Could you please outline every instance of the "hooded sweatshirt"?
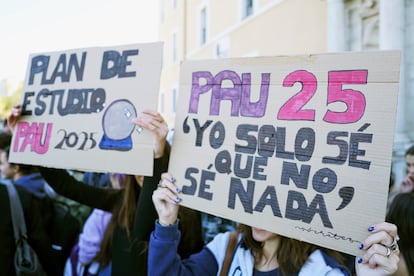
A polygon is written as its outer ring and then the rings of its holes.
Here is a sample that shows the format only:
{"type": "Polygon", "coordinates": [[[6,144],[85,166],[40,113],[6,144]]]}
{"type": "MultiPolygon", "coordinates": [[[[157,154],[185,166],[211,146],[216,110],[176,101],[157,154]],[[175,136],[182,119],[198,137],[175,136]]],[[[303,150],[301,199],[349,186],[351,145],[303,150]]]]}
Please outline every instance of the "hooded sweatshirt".
{"type": "Polygon", "coordinates": [[[79,240],[79,261],[82,263],[90,263],[100,250],[100,245],[106,228],[113,214],[99,209],[94,209],[93,211],[84,224],[83,231],[80,235],[79,240]]]}
{"type": "Polygon", "coordinates": [[[34,196],[38,198],[42,198],[46,197],[47,194],[45,189],[46,185],[46,183],[44,179],[41,175],[40,173],[33,173],[21,177],[18,179],[14,181],[15,185],[21,186],[25,188],[31,192],[34,196]]]}
{"type": "MultiPolygon", "coordinates": [[[[164,227],[156,222],[155,229],[151,235],[149,248],[148,269],[148,275],[152,276],[159,275],[220,275],[221,268],[225,255],[230,232],[220,233],[200,252],[191,256],[187,259],[183,260],[177,255],[177,245],[180,239],[180,233],[178,229],[178,222],[173,225],[164,227]]],[[[310,256],[297,275],[302,276],[324,275],[335,276],[346,276],[350,275],[346,268],[338,263],[331,257],[319,250],[315,250],[310,256]]],[[[239,235],[237,246],[233,254],[233,258],[227,275],[251,276],[255,272],[254,267],[254,259],[250,251],[241,246],[241,235],[239,235]]],[[[279,270],[275,270],[276,275],[281,275],[279,270]]]]}

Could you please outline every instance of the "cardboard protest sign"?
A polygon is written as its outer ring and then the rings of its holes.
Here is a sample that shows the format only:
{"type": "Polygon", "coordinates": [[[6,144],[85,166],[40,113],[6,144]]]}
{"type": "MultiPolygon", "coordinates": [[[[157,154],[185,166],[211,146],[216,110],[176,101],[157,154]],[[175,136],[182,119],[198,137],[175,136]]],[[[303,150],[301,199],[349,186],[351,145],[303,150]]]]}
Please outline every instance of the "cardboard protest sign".
{"type": "Polygon", "coordinates": [[[162,42],[107,47],[99,47],[34,54],[30,54],[22,98],[22,116],[14,131],[10,155],[10,162],[89,171],[151,175],[153,162],[153,138],[151,133],[137,127],[131,122],[132,118],[141,116],[144,109],[157,109],[162,56],[162,42]]]}
{"type": "Polygon", "coordinates": [[[177,179],[177,184],[182,188],[183,198],[182,205],[249,225],[258,227],[290,237],[355,255],[360,254],[359,245],[367,237],[369,225],[384,221],[386,208],[399,83],[399,70],[400,54],[396,51],[380,51],[376,52],[324,54],[315,55],[227,59],[219,60],[185,61],[181,66],[180,87],[178,104],[181,108],[177,113],[172,153],[169,170],[177,179]]]}

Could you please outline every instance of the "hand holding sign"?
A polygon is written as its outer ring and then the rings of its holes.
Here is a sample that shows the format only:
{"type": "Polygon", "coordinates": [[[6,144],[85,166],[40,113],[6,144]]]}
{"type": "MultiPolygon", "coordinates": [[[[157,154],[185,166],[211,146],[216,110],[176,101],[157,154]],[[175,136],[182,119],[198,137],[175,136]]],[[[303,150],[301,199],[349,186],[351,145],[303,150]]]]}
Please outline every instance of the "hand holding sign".
{"type": "Polygon", "coordinates": [[[99,172],[113,172],[144,175],[152,175],[153,155],[150,133],[144,132],[137,135],[132,119],[140,114],[145,109],[155,110],[157,105],[162,54],[162,42],[127,45],[111,47],[76,49],[58,52],[31,54],[22,96],[22,116],[16,127],[10,158],[13,162],[71,169],[89,170],[99,172]],[[108,158],[114,162],[107,162],[108,158]]]}
{"type": "Polygon", "coordinates": [[[161,114],[155,111],[151,110],[143,110],[142,114],[144,115],[137,118],[132,118],[132,122],[136,124],[137,126],[148,129],[153,133],[155,139],[154,148],[154,158],[159,158],[163,156],[166,143],[166,138],[169,131],[168,126],[161,114]]]}
{"type": "Polygon", "coordinates": [[[356,255],[355,245],[360,243],[365,237],[365,229],[372,223],[383,220],[386,207],[392,143],[396,109],[399,80],[399,51],[329,54],[288,57],[265,57],[216,60],[186,61],[181,67],[179,110],[176,117],[174,141],[169,171],[177,178],[182,190],[183,205],[246,224],[260,227],[284,235],[356,255]],[[358,221],[353,220],[355,212],[359,214],[358,221]]]}
{"type": "Polygon", "coordinates": [[[159,184],[157,190],[154,191],[152,197],[154,205],[158,214],[158,221],[161,225],[165,226],[174,225],[177,221],[179,205],[177,204],[182,200],[180,196],[180,190],[175,183],[175,178],[171,174],[165,173],[162,176],[159,184]]]}

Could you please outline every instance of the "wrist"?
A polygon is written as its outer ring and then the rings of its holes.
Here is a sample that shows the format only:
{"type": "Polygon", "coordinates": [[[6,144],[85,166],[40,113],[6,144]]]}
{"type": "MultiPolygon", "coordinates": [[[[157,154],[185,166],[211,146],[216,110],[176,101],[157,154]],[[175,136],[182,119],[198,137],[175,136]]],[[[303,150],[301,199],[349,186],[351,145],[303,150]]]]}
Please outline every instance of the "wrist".
{"type": "Polygon", "coordinates": [[[159,142],[161,143],[157,145],[154,150],[154,158],[157,159],[162,157],[164,153],[165,147],[165,141],[161,142],[159,142]]]}
{"type": "Polygon", "coordinates": [[[168,227],[173,225],[176,224],[177,220],[178,219],[173,220],[163,219],[159,219],[158,218],[157,223],[164,227],[168,227]]]}

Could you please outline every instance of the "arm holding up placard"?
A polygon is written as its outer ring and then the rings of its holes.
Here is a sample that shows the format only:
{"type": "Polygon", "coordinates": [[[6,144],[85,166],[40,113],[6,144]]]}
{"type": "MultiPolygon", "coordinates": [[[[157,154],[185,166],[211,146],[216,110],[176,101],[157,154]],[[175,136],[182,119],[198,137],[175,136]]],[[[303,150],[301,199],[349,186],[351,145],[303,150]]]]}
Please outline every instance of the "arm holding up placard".
{"type": "MultiPolygon", "coordinates": [[[[153,146],[154,154],[154,171],[152,176],[145,176],[142,187],[130,181],[124,189],[100,188],[91,186],[81,182],[68,175],[65,170],[41,167],[41,171],[45,178],[56,191],[62,195],[92,207],[111,212],[112,216],[105,233],[101,247],[102,254],[97,256],[101,264],[107,265],[112,263],[112,275],[147,275],[147,246],[150,234],[154,226],[153,222],[157,216],[151,197],[159,182],[161,175],[167,168],[168,164],[170,147],[166,141],[168,130],[167,124],[160,113],[150,110],[143,110],[143,117],[131,119],[134,124],[147,130],[153,134],[154,142],[153,146]]],[[[199,214],[195,210],[183,208],[179,211],[186,218],[182,221],[187,221],[186,227],[182,224],[182,241],[178,250],[182,256],[187,256],[200,250],[202,246],[201,221],[199,214]]],[[[21,108],[16,106],[9,117],[9,124],[12,130],[21,112],[21,108]]]]}

